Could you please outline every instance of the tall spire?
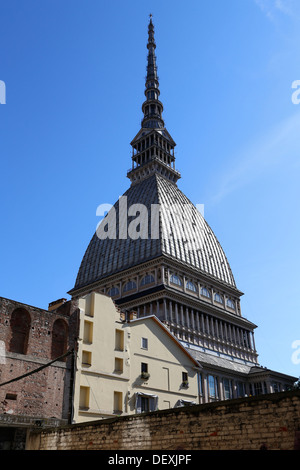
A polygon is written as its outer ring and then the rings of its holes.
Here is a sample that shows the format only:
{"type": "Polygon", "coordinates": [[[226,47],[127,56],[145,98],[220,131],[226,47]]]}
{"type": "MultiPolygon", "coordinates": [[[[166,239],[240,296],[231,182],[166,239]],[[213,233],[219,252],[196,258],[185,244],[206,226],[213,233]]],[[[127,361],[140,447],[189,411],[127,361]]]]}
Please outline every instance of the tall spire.
{"type": "Polygon", "coordinates": [[[148,51],[147,64],[147,72],[145,90],[146,101],[142,104],[142,110],[144,114],[144,118],[142,121],[142,127],[149,128],[164,128],[164,122],[162,118],[163,105],[158,99],[160,94],[155,52],[156,46],[154,35],[154,26],[152,22],[152,15],[150,15],[150,19],[148,27],[148,40],[147,47],[148,51]]]}
{"type": "Polygon", "coordinates": [[[159,99],[160,94],[155,52],[156,46],[154,35],[154,28],[152,20],[151,14],[148,29],[148,38],[147,47],[148,51],[147,62],[147,71],[145,87],[145,95],[146,99],[142,105],[143,117],[140,130],[131,143],[132,149],[132,169],[128,171],[127,175],[133,185],[154,173],[159,173],[167,179],[175,183],[181,177],[179,172],[175,168],[175,160],[174,149],[176,144],[169,133],[166,129],[162,117],[163,105],[159,99]]]}

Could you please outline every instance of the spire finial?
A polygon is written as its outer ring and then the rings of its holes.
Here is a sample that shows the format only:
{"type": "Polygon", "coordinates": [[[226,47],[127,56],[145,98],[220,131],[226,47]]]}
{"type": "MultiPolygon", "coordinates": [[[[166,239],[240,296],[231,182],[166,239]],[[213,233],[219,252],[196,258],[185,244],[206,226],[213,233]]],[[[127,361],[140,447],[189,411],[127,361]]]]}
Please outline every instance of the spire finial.
{"type": "Polygon", "coordinates": [[[155,52],[156,46],[154,35],[154,26],[152,22],[152,14],[149,14],[150,20],[148,27],[148,38],[147,47],[148,51],[147,64],[147,71],[145,89],[146,100],[143,104],[142,108],[144,113],[144,118],[142,122],[143,127],[160,128],[164,128],[164,123],[162,117],[163,106],[159,99],[159,95],[160,95],[155,52]]]}
{"type": "Polygon", "coordinates": [[[146,99],[142,105],[143,117],[140,130],[131,143],[132,149],[132,169],[126,174],[133,184],[136,184],[142,180],[155,173],[163,174],[163,177],[176,184],[177,180],[181,177],[179,172],[175,168],[175,158],[174,149],[176,144],[169,133],[166,129],[162,117],[163,105],[159,98],[160,95],[155,52],[156,46],[154,36],[154,26],[152,22],[152,14],[149,14],[150,20],[148,26],[148,38],[147,47],[148,51],[147,62],[147,71],[145,87],[145,95],[146,99]]]}

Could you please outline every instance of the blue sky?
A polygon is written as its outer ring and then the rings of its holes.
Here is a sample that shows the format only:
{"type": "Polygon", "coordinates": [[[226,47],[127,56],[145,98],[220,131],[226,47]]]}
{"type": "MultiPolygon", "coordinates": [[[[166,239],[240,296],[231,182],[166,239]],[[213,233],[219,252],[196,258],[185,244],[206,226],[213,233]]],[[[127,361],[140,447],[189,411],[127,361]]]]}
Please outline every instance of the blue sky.
{"type": "Polygon", "coordinates": [[[260,362],[263,366],[296,376],[300,376],[300,364],[292,362],[293,342],[300,339],[299,316],[299,235],[300,165],[299,152],[300,106],[292,103],[292,83],[300,78],[300,2],[296,0],[195,0],[183,1],[105,0],[2,0],[0,7],[0,79],[6,84],[6,104],[0,106],[1,202],[0,295],[43,308],[73,287],[81,259],[99,220],[96,216],[97,205],[115,202],[130,185],[125,173],[131,164],[131,141],[140,128],[146,66],[147,25],[152,12],[157,46],[157,60],[165,123],[176,143],[176,164],[183,177],[177,185],[196,204],[204,204],[205,216],[221,243],[229,260],[239,289],[245,293],[242,299],[242,314],[258,326],[255,336],[260,362]]]}

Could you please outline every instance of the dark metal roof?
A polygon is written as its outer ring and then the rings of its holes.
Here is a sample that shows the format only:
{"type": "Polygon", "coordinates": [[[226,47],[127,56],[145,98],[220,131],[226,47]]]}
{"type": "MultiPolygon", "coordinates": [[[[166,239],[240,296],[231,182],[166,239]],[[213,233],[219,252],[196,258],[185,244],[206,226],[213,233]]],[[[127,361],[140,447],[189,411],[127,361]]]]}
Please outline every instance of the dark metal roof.
{"type": "MultiPolygon", "coordinates": [[[[114,206],[116,217],[116,239],[100,239],[95,233],[87,248],[79,270],[73,291],[109,276],[164,255],[192,267],[235,288],[235,281],[229,264],[222,248],[216,237],[202,215],[176,185],[157,173],[155,173],[140,182],[131,186],[124,194],[127,198],[127,208],[135,204],[141,204],[147,208],[148,218],[148,236],[144,239],[139,238],[135,239],[129,236],[125,239],[119,239],[119,200],[114,206]],[[152,204],[160,206],[159,224],[156,231],[151,226],[151,208],[152,204]]],[[[125,227],[129,227],[136,217],[128,217],[125,227]]]]}

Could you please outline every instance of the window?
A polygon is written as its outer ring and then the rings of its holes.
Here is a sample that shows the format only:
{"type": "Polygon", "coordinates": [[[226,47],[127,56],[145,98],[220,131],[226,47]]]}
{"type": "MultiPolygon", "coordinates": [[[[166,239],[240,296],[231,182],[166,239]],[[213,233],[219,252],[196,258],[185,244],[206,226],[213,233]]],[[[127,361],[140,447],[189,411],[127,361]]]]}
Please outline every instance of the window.
{"type": "Polygon", "coordinates": [[[21,308],[17,308],[12,314],[10,323],[11,331],[11,338],[9,346],[9,350],[12,352],[22,354],[26,354],[27,350],[29,335],[31,320],[31,318],[29,314],[26,310],[21,308]]]}
{"type": "Polygon", "coordinates": [[[92,343],[93,333],[93,323],[85,320],[84,322],[84,326],[83,341],[85,343],[91,344],[92,343]]]}
{"type": "Polygon", "coordinates": [[[120,392],[114,391],[114,413],[121,413],[123,411],[122,402],[122,392],[120,392]]]}
{"type": "Polygon", "coordinates": [[[115,333],[115,350],[120,351],[124,351],[124,331],[120,330],[116,330],[115,333]]]}
{"type": "Polygon", "coordinates": [[[188,388],[189,385],[188,380],[188,373],[186,372],[182,372],[182,385],[184,388],[188,388]]]}
{"type": "Polygon", "coordinates": [[[260,382],[252,384],[254,385],[254,395],[260,395],[264,393],[263,390],[263,384],[260,382]]]}
{"type": "Polygon", "coordinates": [[[86,366],[90,366],[91,364],[91,356],[92,358],[91,352],[83,350],[82,353],[82,365],[86,366]]]}
{"type": "Polygon", "coordinates": [[[147,351],[148,347],[148,339],[143,337],[142,336],[141,343],[141,347],[142,349],[146,349],[147,351]]]}
{"type": "Polygon", "coordinates": [[[223,303],[223,299],[221,295],[217,293],[214,295],[214,300],[218,303],[224,304],[223,303]]]}
{"type": "Polygon", "coordinates": [[[121,358],[115,358],[115,372],[118,373],[123,373],[123,359],[121,358]]]}
{"type": "Polygon", "coordinates": [[[141,282],[141,286],[148,285],[146,284],[154,283],[155,281],[154,277],[152,276],[154,275],[148,275],[144,276],[144,277],[141,282]]]}
{"type": "Polygon", "coordinates": [[[273,392],[275,393],[280,392],[281,388],[280,386],[281,384],[277,382],[275,382],[272,384],[273,388],[273,392]]]}
{"type": "Polygon", "coordinates": [[[94,316],[94,293],[92,293],[86,296],[85,312],[85,315],[92,317],[94,316]]]}
{"type": "Polygon", "coordinates": [[[172,274],[170,278],[170,282],[176,285],[181,286],[182,286],[182,282],[180,278],[178,278],[180,277],[174,274],[172,274]]]}
{"type": "Polygon", "coordinates": [[[141,376],[143,379],[147,379],[151,376],[150,375],[148,371],[148,364],[146,363],[141,363],[141,376]]]}
{"type": "Polygon", "coordinates": [[[113,287],[108,291],[108,295],[112,297],[118,295],[119,295],[119,290],[118,288],[114,286],[115,287],[113,287]]]}
{"type": "Polygon", "coordinates": [[[89,407],[90,391],[90,388],[85,386],[81,386],[80,389],[79,408],[84,409],[90,408],[89,407]]]}
{"type": "Polygon", "coordinates": [[[189,280],[186,284],[186,289],[191,290],[189,291],[197,292],[197,289],[194,283],[190,281],[189,280]]]}
{"type": "Polygon", "coordinates": [[[232,398],[232,385],[230,380],[226,379],[223,380],[224,392],[224,398],[227,400],[232,398]]]}
{"type": "Polygon", "coordinates": [[[155,411],[157,408],[158,401],[158,397],[156,395],[152,395],[138,392],[136,395],[136,412],[139,413],[144,412],[155,411]]]}
{"type": "Polygon", "coordinates": [[[136,283],[134,281],[130,281],[126,283],[123,289],[124,292],[126,292],[136,289],[136,283]]]}
{"type": "Polygon", "coordinates": [[[148,412],[150,409],[149,397],[143,396],[141,396],[141,412],[148,412]]]}
{"type": "Polygon", "coordinates": [[[232,309],[235,309],[235,304],[233,300],[231,299],[227,299],[227,306],[232,309]]]}
{"type": "Polygon", "coordinates": [[[211,298],[211,295],[209,291],[206,287],[202,287],[201,290],[201,295],[202,295],[208,298],[211,298]]]}
{"type": "Polygon", "coordinates": [[[209,397],[211,398],[216,399],[218,398],[217,383],[217,378],[211,375],[209,375],[208,378],[208,387],[209,397]]]}

